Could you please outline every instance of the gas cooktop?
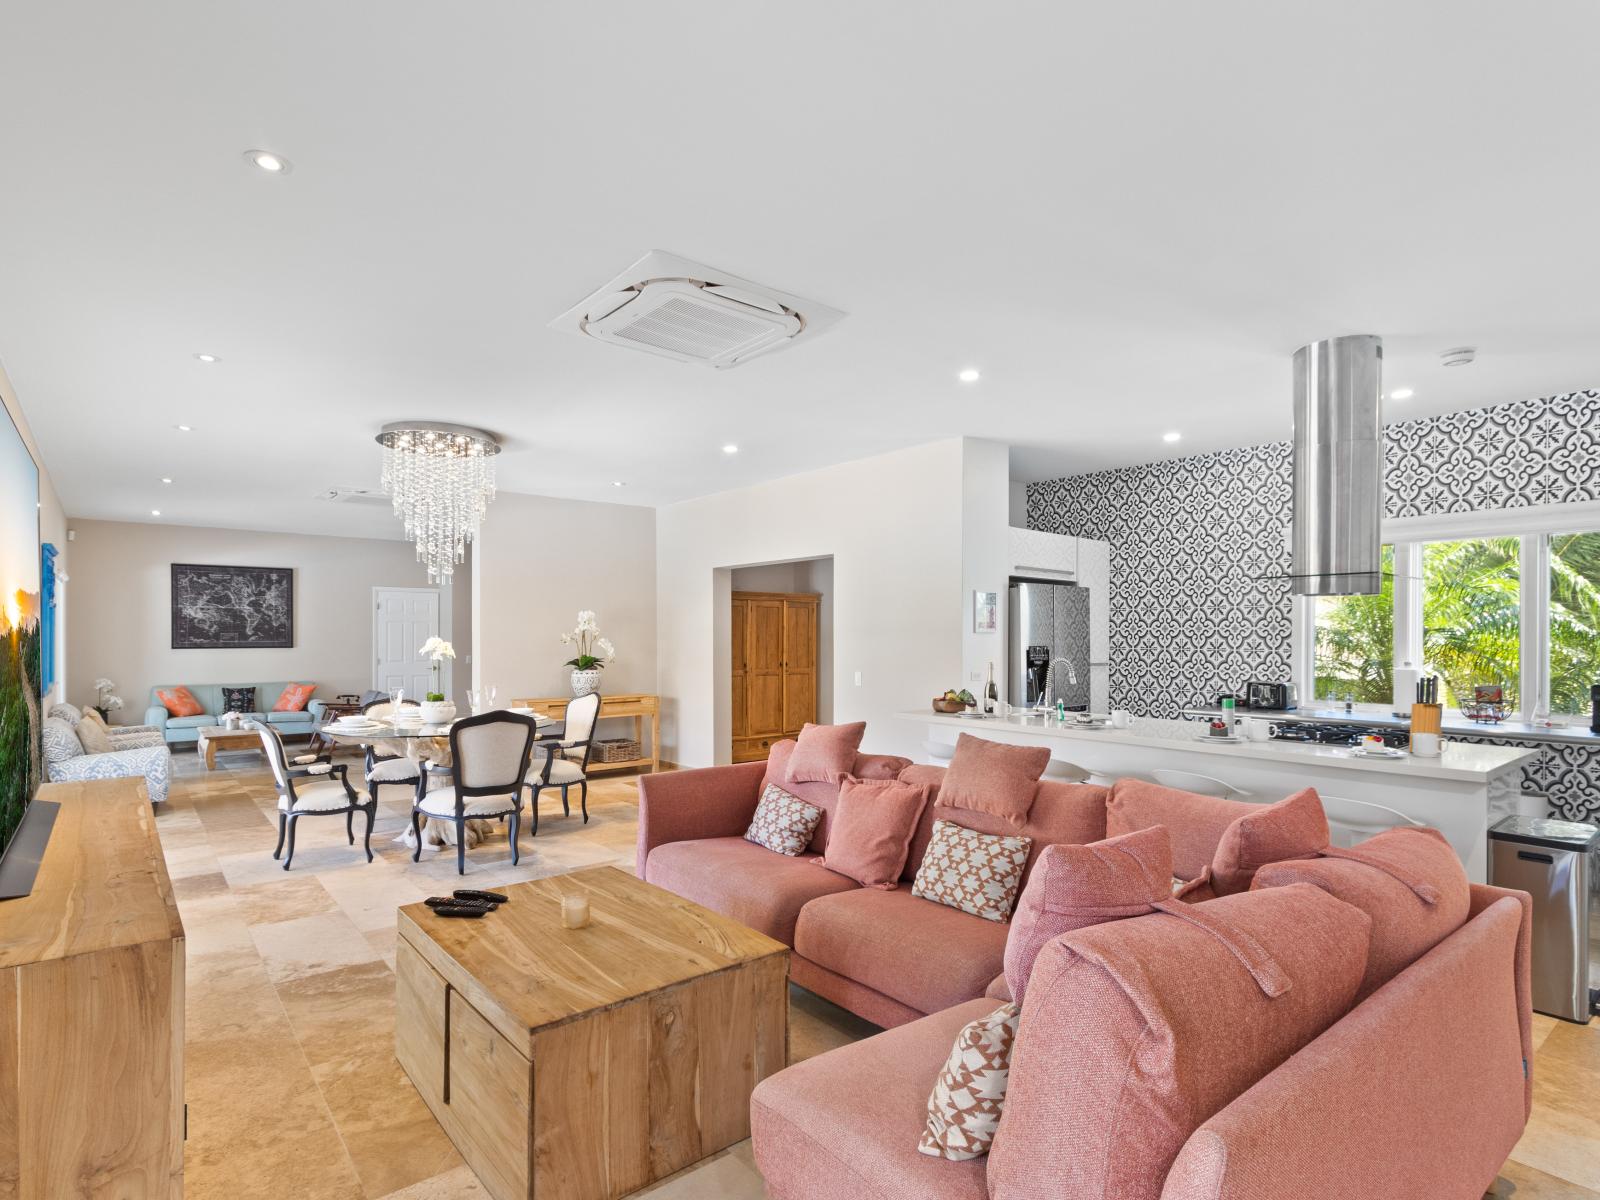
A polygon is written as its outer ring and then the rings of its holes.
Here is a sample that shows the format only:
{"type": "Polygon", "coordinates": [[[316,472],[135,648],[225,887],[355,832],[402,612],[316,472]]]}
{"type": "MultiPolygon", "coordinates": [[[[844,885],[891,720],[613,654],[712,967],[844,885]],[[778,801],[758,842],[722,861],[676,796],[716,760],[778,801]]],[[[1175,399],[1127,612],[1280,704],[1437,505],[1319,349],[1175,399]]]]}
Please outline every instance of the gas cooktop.
{"type": "Polygon", "coordinates": [[[1337,746],[1357,746],[1363,737],[1371,734],[1382,738],[1386,746],[1395,749],[1406,749],[1409,745],[1409,734],[1408,730],[1383,727],[1320,723],[1284,723],[1275,726],[1271,735],[1273,739],[1278,740],[1337,746]]]}

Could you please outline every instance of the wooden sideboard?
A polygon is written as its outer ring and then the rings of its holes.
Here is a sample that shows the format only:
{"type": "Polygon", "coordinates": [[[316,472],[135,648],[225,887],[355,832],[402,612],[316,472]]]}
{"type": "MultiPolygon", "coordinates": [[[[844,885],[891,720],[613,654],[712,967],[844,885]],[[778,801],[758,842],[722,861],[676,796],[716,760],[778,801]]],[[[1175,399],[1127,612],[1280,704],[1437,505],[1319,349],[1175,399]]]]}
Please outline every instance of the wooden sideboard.
{"type": "Polygon", "coordinates": [[[37,798],[61,806],[30,896],[0,903],[0,1197],[35,1200],[111,1197],[151,1200],[182,1196],[185,936],[143,781],[123,779],[43,785],[37,798]]]}
{"type": "MultiPolygon", "coordinates": [[[[635,759],[602,763],[590,759],[588,774],[615,771],[648,769],[653,772],[660,768],[659,720],[660,705],[658,696],[646,694],[603,694],[598,719],[632,717],[634,727],[634,739],[644,745],[644,724],[649,722],[649,752],[635,759]]],[[[510,702],[513,707],[526,707],[557,721],[564,721],[566,707],[572,697],[550,698],[516,698],[510,702]]]]}

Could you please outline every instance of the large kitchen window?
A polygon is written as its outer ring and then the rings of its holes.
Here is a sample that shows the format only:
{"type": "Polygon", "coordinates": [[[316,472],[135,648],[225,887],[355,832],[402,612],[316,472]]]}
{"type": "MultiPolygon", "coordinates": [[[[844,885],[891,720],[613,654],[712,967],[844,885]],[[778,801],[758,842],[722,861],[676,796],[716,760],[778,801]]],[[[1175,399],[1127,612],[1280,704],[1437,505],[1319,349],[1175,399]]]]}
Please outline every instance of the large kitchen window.
{"type": "Polygon", "coordinates": [[[1527,720],[1548,715],[1556,722],[1588,720],[1591,687],[1600,682],[1600,504],[1584,506],[1579,521],[1569,515],[1559,523],[1535,509],[1386,521],[1382,593],[1370,596],[1308,598],[1298,608],[1295,676],[1302,696],[1321,702],[1349,702],[1372,710],[1407,709],[1414,698],[1406,681],[1416,675],[1438,675],[1445,707],[1458,712],[1499,687],[1511,720],[1527,720]]]}
{"type": "Polygon", "coordinates": [[[1460,709],[1473,702],[1478,688],[1501,688],[1503,701],[1513,710],[1519,707],[1521,660],[1521,624],[1520,538],[1514,536],[1425,543],[1422,549],[1422,647],[1423,673],[1440,677],[1441,700],[1449,709],[1460,709]]]}
{"type": "Polygon", "coordinates": [[[1390,706],[1393,687],[1394,640],[1394,546],[1383,546],[1383,591],[1376,595],[1315,597],[1314,634],[1315,699],[1390,706]]]}
{"type": "Polygon", "coordinates": [[[1600,680],[1600,532],[1550,534],[1547,546],[1549,561],[1549,605],[1548,656],[1549,710],[1552,715],[1587,715],[1591,712],[1590,687],[1600,680]]]}

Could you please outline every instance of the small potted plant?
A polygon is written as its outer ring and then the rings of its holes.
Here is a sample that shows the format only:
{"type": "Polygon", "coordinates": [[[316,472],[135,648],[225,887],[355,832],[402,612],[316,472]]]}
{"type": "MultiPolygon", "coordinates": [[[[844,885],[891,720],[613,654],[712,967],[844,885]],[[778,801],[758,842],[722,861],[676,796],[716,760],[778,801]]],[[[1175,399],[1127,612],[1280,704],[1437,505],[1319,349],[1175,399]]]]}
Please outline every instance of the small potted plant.
{"type": "Polygon", "coordinates": [[[436,636],[428,639],[419,650],[419,654],[432,658],[434,678],[434,689],[428,692],[419,710],[424,722],[430,724],[447,724],[455,719],[457,706],[439,690],[442,661],[447,658],[454,660],[456,656],[451,643],[436,636]]]}
{"type": "Polygon", "coordinates": [[[561,643],[577,646],[576,656],[563,665],[571,667],[571,684],[574,697],[580,697],[598,690],[602,671],[615,657],[614,647],[608,639],[600,635],[595,613],[591,610],[578,612],[578,624],[572,632],[561,635],[561,643]]]}

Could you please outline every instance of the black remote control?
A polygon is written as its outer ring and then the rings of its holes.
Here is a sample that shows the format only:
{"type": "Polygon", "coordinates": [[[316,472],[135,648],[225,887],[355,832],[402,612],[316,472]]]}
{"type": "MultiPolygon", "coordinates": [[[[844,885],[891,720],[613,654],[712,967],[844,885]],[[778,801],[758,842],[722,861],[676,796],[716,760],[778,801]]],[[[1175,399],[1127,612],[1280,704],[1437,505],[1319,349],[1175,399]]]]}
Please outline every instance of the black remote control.
{"type": "Polygon", "coordinates": [[[463,898],[443,897],[428,897],[423,903],[436,910],[442,907],[469,907],[480,908],[486,911],[493,911],[499,906],[491,902],[463,898]]]}
{"type": "Polygon", "coordinates": [[[452,894],[457,901],[480,901],[498,904],[509,902],[509,896],[494,892],[470,889],[458,889],[452,894]]]}
{"type": "Polygon", "coordinates": [[[486,907],[474,905],[441,905],[432,910],[437,916],[452,918],[481,918],[489,911],[486,907]]]}

